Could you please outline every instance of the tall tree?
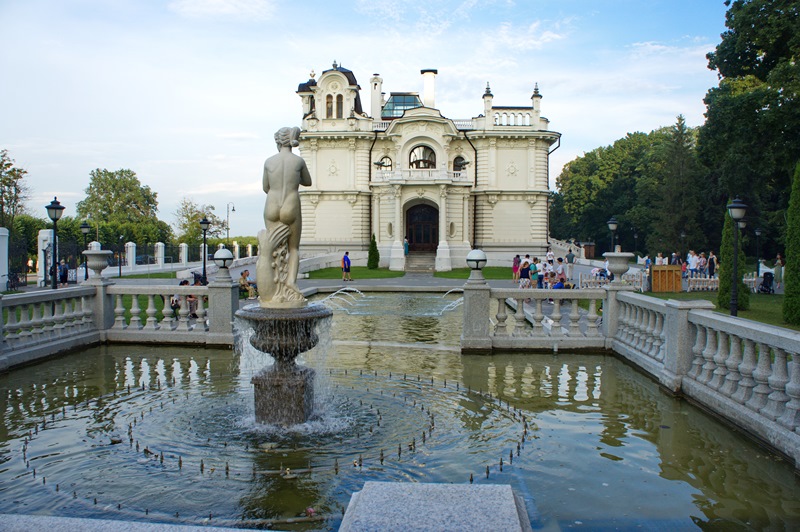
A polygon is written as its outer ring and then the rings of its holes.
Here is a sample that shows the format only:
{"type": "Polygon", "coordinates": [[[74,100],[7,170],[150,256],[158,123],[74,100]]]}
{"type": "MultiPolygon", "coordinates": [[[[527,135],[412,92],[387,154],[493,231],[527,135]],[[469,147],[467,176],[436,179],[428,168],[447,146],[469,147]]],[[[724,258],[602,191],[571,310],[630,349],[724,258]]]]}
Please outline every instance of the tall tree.
{"type": "Polygon", "coordinates": [[[88,196],[77,204],[78,217],[83,218],[89,217],[95,220],[103,222],[131,223],[152,222],[156,221],[158,208],[157,193],[151,190],[149,186],[142,185],[134,171],[127,169],[112,171],[97,168],[90,173],[90,184],[85,191],[88,196]]]}
{"type": "Polygon", "coordinates": [[[787,215],[788,219],[787,223],[788,227],[786,242],[786,253],[785,257],[786,263],[784,270],[784,283],[785,287],[783,309],[784,321],[790,324],[800,324],[800,162],[795,168],[789,206],[787,215]]]}
{"type": "Polygon", "coordinates": [[[209,220],[211,224],[207,233],[207,238],[212,237],[220,237],[225,234],[226,228],[226,221],[220,218],[214,214],[214,206],[210,205],[199,205],[190,198],[184,197],[181,201],[175,214],[178,239],[182,242],[190,244],[197,244],[202,243],[202,230],[199,224],[203,217],[209,220]]]}
{"type": "Polygon", "coordinates": [[[29,189],[24,180],[28,170],[15,166],[15,161],[8,156],[8,151],[4,149],[0,151],[0,227],[4,227],[12,231],[14,230],[14,220],[16,216],[24,211],[24,202],[28,197],[29,189]]]}

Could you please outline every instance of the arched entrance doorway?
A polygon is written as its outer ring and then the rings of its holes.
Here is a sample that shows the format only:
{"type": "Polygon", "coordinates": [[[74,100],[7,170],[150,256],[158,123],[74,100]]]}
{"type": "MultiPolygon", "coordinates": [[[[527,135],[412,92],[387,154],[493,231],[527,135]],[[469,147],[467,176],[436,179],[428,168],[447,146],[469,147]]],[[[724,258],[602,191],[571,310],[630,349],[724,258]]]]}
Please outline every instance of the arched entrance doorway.
{"type": "Polygon", "coordinates": [[[439,216],[438,209],[433,206],[425,204],[420,204],[409,208],[406,214],[406,225],[410,251],[430,252],[435,251],[438,245],[438,226],[439,216]]]}

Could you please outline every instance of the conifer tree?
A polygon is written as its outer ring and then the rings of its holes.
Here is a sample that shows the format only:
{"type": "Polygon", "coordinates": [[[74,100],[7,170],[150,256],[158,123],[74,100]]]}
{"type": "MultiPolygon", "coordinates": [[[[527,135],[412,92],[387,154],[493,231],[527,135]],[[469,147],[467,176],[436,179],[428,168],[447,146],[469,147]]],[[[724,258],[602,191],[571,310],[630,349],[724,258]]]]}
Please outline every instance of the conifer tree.
{"type": "MultiPolygon", "coordinates": [[[[729,308],[731,295],[733,260],[733,231],[738,229],[735,222],[726,211],[721,241],[719,257],[719,287],[717,305],[721,310],[729,308]]],[[[745,256],[740,238],[738,258],[738,288],[737,292],[738,310],[749,310],[750,297],[750,290],[741,279],[745,265],[745,256]]]]}
{"type": "Polygon", "coordinates": [[[374,233],[371,238],[368,254],[368,258],[367,265],[368,269],[377,269],[379,265],[380,257],[379,252],[377,247],[376,238],[374,233]]]}
{"type": "Polygon", "coordinates": [[[784,281],[785,286],[783,308],[783,316],[786,323],[796,325],[800,324],[800,162],[795,168],[787,216],[787,230],[785,254],[784,281]]]}

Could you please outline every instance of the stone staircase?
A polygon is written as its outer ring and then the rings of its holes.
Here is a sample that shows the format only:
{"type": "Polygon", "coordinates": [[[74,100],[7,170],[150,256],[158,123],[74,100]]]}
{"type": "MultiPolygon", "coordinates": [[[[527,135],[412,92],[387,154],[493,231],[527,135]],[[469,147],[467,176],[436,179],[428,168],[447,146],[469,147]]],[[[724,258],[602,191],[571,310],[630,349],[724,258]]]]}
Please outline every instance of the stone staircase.
{"type": "Polygon", "coordinates": [[[435,252],[412,252],[406,257],[405,268],[405,272],[422,273],[429,273],[434,271],[435,267],[435,260],[436,256],[435,252]]]}

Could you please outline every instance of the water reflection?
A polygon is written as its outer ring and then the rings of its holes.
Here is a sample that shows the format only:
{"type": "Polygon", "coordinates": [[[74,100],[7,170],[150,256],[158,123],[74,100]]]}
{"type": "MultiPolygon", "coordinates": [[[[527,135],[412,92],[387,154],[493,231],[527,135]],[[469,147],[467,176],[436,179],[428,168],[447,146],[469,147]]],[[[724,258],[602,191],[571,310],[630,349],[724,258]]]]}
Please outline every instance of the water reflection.
{"type": "Polygon", "coordinates": [[[426,311],[419,301],[383,302],[375,315],[335,313],[331,343],[305,358],[311,364],[337,369],[326,377],[332,387],[326,399],[336,413],[324,424],[287,435],[253,427],[250,376],[270,360],[262,355],[236,356],[227,351],[185,348],[100,347],[0,375],[0,512],[31,512],[200,524],[213,512],[212,524],[268,525],[267,520],[294,518],[311,505],[325,518],[302,526],[334,529],[351,493],[368,480],[403,480],[464,483],[473,472],[478,482],[508,483],[535,502],[540,527],[550,519],[567,528],[579,521],[589,528],[792,528],[800,514],[800,485],[793,468],[686,403],[663,394],[653,382],[615,358],[602,355],[529,355],[461,356],[455,349],[460,331],[460,312],[434,316],[442,298],[429,298],[426,311]],[[313,472],[286,479],[278,470],[306,471],[310,465],[313,472]],[[496,462],[512,453],[513,463],[500,472],[496,462]],[[487,465],[492,469],[488,482],[481,474],[487,465]]]}

